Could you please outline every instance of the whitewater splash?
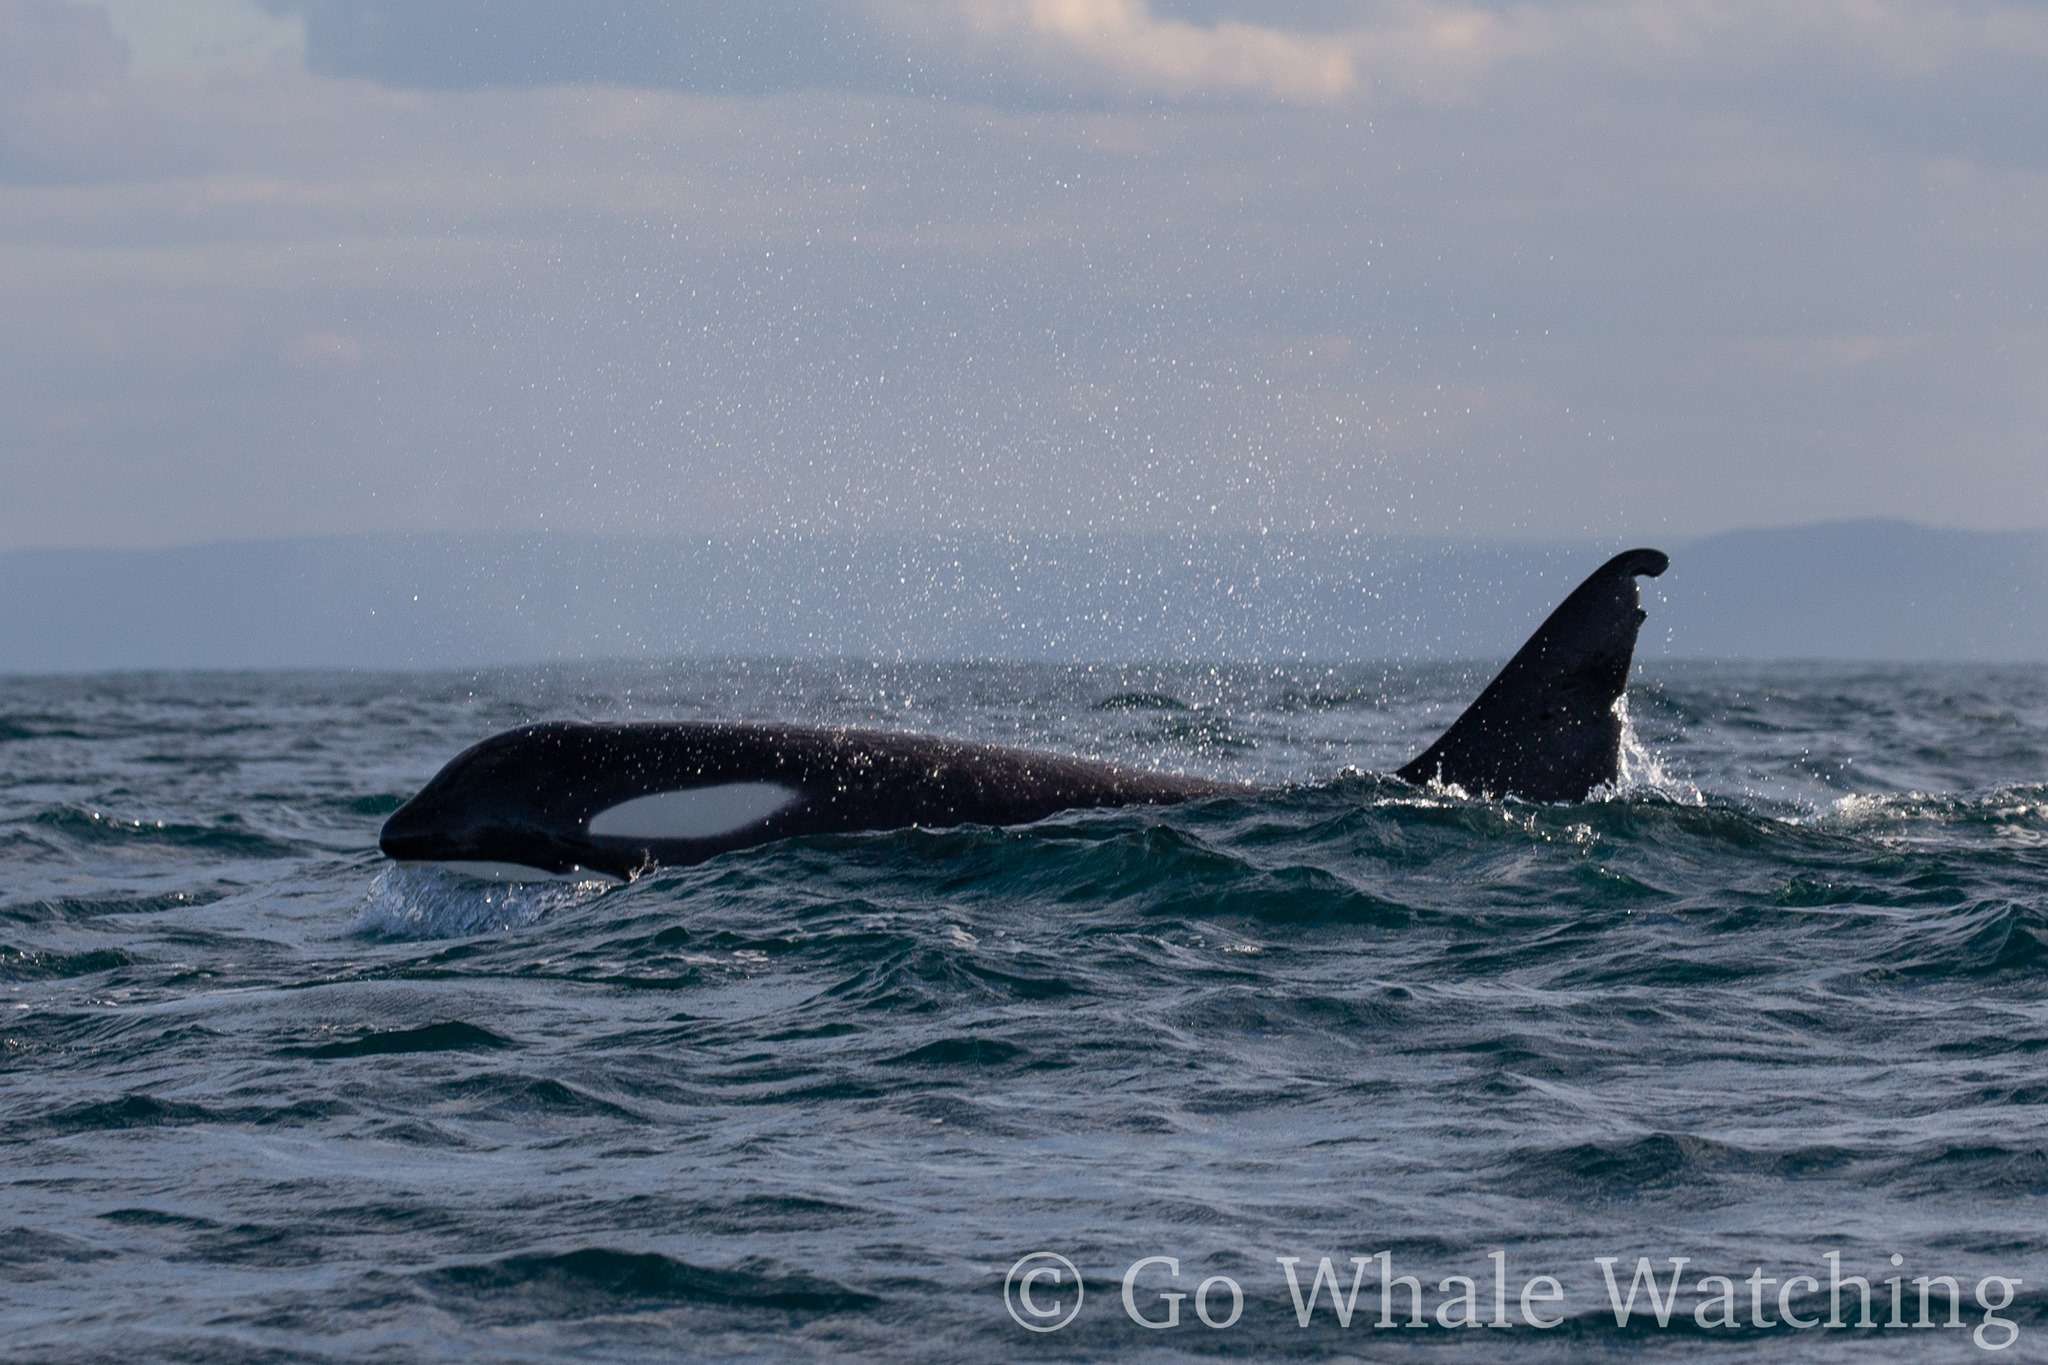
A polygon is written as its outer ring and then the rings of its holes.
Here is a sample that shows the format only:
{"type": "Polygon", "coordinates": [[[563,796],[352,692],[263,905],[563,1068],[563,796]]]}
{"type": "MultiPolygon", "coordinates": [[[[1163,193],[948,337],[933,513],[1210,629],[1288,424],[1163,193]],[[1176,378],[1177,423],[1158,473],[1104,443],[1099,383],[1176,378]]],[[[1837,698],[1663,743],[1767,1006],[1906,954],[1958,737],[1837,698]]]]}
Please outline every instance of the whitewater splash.
{"type": "Polygon", "coordinates": [[[1642,738],[1629,709],[1629,695],[1625,692],[1614,704],[1615,714],[1623,721],[1617,780],[1606,793],[1608,799],[1652,794],[1684,805],[1705,806],[1705,794],[1696,783],[1677,777],[1669,771],[1661,754],[1642,738]]]}
{"type": "Polygon", "coordinates": [[[600,878],[578,881],[499,881],[470,877],[441,867],[419,864],[391,864],[373,880],[350,931],[355,935],[392,940],[414,940],[470,936],[528,927],[551,915],[591,903],[617,883],[600,878]]]}
{"type": "Polygon", "coordinates": [[[2048,848],[2048,785],[2015,784],[1969,793],[1906,792],[1844,795],[1817,809],[1808,822],[1823,829],[1866,837],[1888,846],[1942,847],[1962,839],[2016,850],[2048,848]]]}

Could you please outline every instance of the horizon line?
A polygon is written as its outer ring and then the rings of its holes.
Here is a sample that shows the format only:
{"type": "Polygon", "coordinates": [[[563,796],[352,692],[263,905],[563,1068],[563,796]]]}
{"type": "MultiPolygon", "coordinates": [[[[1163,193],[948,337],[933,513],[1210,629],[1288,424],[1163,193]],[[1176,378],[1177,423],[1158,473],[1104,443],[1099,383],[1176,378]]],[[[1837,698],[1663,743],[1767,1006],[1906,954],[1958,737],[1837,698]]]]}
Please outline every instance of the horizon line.
{"type": "MultiPolygon", "coordinates": [[[[943,530],[903,527],[802,529],[768,528],[742,532],[545,527],[378,529],[214,538],[143,545],[60,543],[0,547],[0,556],[47,554],[155,554],[199,550],[361,541],[484,538],[539,540],[553,538],[627,541],[720,543],[865,539],[904,542],[991,537],[1140,542],[1165,539],[1256,540],[1303,538],[1348,538],[1404,543],[1446,542],[1512,548],[1578,547],[1614,538],[1596,533],[1467,534],[1405,530],[1366,531],[1323,528],[1204,530],[1044,530],[963,524],[943,530]]],[[[1863,528],[1991,537],[2048,535],[2048,524],[2005,527],[1960,526],[1897,516],[1853,516],[1793,522],[1733,525],[1710,531],[1662,535],[1669,544],[1694,545],[1729,536],[1863,528]]],[[[1660,538],[1654,531],[1638,541],[1660,538]]]]}

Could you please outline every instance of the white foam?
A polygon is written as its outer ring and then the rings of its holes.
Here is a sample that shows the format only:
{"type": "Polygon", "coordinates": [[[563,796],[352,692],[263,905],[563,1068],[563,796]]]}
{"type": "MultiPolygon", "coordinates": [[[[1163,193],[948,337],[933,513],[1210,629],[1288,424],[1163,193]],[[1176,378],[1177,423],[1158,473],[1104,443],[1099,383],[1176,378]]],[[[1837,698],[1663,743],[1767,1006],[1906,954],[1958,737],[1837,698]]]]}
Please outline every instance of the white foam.
{"type": "Polygon", "coordinates": [[[1685,805],[1702,806],[1706,803],[1704,795],[1696,784],[1676,777],[1668,772],[1660,756],[1641,739],[1629,711],[1628,697],[1626,692],[1614,702],[1613,710],[1622,723],[1617,776],[1609,791],[1613,797],[1648,792],[1685,805]]]}
{"type": "Polygon", "coordinates": [[[536,869],[516,868],[527,879],[504,882],[481,880],[452,868],[423,863],[397,863],[387,868],[374,879],[351,931],[380,938],[427,939],[463,936],[526,927],[553,913],[588,903],[616,883],[591,874],[581,881],[551,880],[536,869]]]}

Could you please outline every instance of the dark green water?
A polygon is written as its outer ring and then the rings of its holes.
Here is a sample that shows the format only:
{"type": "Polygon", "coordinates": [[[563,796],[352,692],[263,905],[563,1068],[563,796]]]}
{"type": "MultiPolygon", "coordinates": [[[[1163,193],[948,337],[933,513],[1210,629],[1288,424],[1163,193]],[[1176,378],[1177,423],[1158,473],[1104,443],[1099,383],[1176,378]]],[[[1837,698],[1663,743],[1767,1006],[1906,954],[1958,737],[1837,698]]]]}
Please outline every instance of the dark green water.
{"type": "MultiPolygon", "coordinates": [[[[750,664],[434,676],[164,675],[0,680],[0,1347],[5,1359],[1069,1358],[1114,1355],[1571,1359],[1779,1353],[1814,1359],[2048,1358],[2048,686],[2037,669],[1656,666],[1631,694],[1640,747],[1624,792],[1571,808],[1472,802],[1374,777],[1416,752],[1484,678],[1472,670],[1157,670],[750,664]],[[380,861],[379,822],[456,750],[492,730],[543,716],[745,716],[890,724],[1259,779],[1274,791],[1171,809],[1070,815],[1024,829],[920,831],[790,842],[618,887],[487,887],[380,861]],[[1781,1302],[1826,1319],[1831,1254],[1920,1319],[1913,1277],[1955,1277],[1957,1327],[1772,1327],[1787,1276],[1817,1276],[1781,1302]],[[1324,1296],[1303,1328],[1285,1276],[1384,1252],[1422,1287],[1427,1326],[1380,1328],[1376,1262],[1347,1329],[1324,1296]],[[1072,1261],[1087,1293],[1062,1331],[1027,1333],[1005,1308],[1010,1267],[1040,1250],[1072,1261]],[[1495,1252],[1505,1255],[1509,1317],[1530,1277],[1559,1280],[1556,1328],[1435,1326],[1465,1275],[1491,1319],[1495,1252]],[[1120,1302],[1125,1270],[1154,1255],[1132,1286],[1145,1317],[1218,1274],[1242,1287],[1243,1315],[1228,1329],[1139,1327],[1120,1302]],[[1679,1309],[1659,1328],[1645,1299],[1617,1326],[1597,1259],[1612,1255],[1624,1292],[1637,1258],[1684,1257],[1679,1309]],[[1738,1280],[1737,1327],[1695,1321],[1715,1273],[1738,1280]]],[[[1030,1306],[1068,1308],[1071,1284],[1040,1279],[1030,1306]]]]}

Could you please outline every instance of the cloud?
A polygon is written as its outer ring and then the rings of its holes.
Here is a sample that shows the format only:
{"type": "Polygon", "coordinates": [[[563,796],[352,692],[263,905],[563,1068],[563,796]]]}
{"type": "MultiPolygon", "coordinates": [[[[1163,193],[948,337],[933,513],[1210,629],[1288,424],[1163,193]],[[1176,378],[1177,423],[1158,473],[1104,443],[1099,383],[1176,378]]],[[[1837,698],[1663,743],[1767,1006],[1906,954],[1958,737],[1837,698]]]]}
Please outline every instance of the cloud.
{"type": "Polygon", "coordinates": [[[124,74],[130,57],[104,9],[71,3],[67,0],[0,0],[0,25],[10,37],[0,48],[0,90],[16,93],[78,85],[95,86],[124,74]]]}
{"type": "Polygon", "coordinates": [[[2037,16],[2016,7],[1816,0],[1816,7],[1212,0],[1037,6],[1023,0],[589,8],[495,0],[482,33],[474,4],[299,1],[311,64],[141,62],[92,5],[0,0],[0,22],[33,42],[0,49],[0,288],[21,306],[0,313],[0,454],[20,495],[0,507],[0,542],[181,540],[264,531],[549,523],[608,528],[1333,526],[1542,535],[1878,512],[1990,525],[2040,517],[2009,492],[2036,480],[2048,335],[2036,257],[2048,224],[2048,142],[2028,77],[2037,16]],[[843,31],[862,65],[818,51],[843,31]]]}
{"type": "Polygon", "coordinates": [[[293,16],[268,12],[258,0],[94,0],[107,11],[115,30],[129,48],[132,65],[137,72],[193,73],[303,63],[305,44],[303,23],[293,16]]]}
{"type": "Polygon", "coordinates": [[[675,3],[671,0],[611,0],[600,8],[533,0],[263,0],[272,11],[305,18],[308,63],[315,73],[425,89],[474,89],[592,82],[749,95],[801,88],[904,85],[900,60],[892,65],[859,7],[830,0],[748,0],[745,4],[675,3]]]}
{"type": "Polygon", "coordinates": [[[744,6],[617,0],[598,10],[533,0],[260,0],[271,11],[303,18],[311,70],[401,88],[441,91],[588,83],[733,95],[830,90],[967,100],[1014,108],[1251,101],[1440,108],[1538,91],[1563,100],[1597,94],[1587,83],[1642,82],[1670,91],[1689,88],[1811,113],[1833,107],[1902,112],[1901,133],[1931,122],[1934,135],[1981,115],[1988,94],[2019,117],[2014,143],[2048,129],[2042,101],[2025,98],[2048,47],[2048,8],[2014,0],[1818,0],[1798,6],[1729,0],[756,0],[744,6]]]}
{"type": "Polygon", "coordinates": [[[130,148],[148,148],[155,140],[149,128],[122,101],[107,97],[126,77],[130,55],[104,11],[56,0],[0,0],[0,85],[0,180],[62,180],[88,178],[109,165],[134,166],[138,158],[130,148]]]}
{"type": "Polygon", "coordinates": [[[1173,95],[1250,92],[1285,100],[1321,101],[1341,97],[1353,88],[1356,76],[1348,47],[1341,38],[1298,34],[1242,21],[1201,25],[1157,17],[1144,0],[967,0],[962,10],[969,26],[978,37],[1023,38],[1039,44],[1041,59],[1078,60],[1124,82],[1135,91],[1173,95]]]}
{"type": "Polygon", "coordinates": [[[317,73],[419,89],[473,89],[573,83],[599,83],[739,95],[825,89],[968,98],[1015,106],[1132,95],[1175,98],[1217,94],[1317,100],[1341,96],[1353,81],[1346,43],[1236,18],[1204,24],[1156,16],[1144,0],[754,0],[747,5],[674,4],[664,0],[619,0],[598,13],[572,6],[499,0],[262,0],[272,11],[305,19],[308,64],[317,73]]]}

